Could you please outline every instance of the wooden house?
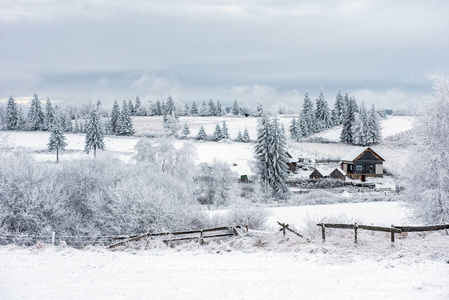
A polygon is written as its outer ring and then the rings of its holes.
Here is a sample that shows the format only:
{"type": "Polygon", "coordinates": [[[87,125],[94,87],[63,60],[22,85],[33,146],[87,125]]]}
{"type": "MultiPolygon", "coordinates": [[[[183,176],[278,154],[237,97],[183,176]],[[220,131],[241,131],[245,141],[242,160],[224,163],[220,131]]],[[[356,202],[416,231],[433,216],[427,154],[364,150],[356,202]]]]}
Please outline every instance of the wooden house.
{"type": "Polygon", "coordinates": [[[314,179],[319,179],[324,178],[324,175],[319,171],[321,170],[315,169],[314,170],[309,176],[309,178],[314,179]]]}
{"type": "Polygon", "coordinates": [[[365,181],[365,177],[383,177],[383,162],[386,161],[369,147],[356,147],[350,152],[345,155],[341,160],[341,168],[347,175],[353,179],[359,179],[365,181]]]}
{"type": "Polygon", "coordinates": [[[340,168],[336,167],[333,171],[329,173],[328,177],[333,179],[337,179],[340,180],[345,181],[346,177],[346,173],[340,168]]]}
{"type": "Polygon", "coordinates": [[[287,165],[289,169],[289,171],[294,172],[295,172],[297,168],[297,164],[299,160],[298,158],[294,156],[291,152],[287,151],[286,150],[286,155],[288,159],[287,165]]]}
{"type": "Polygon", "coordinates": [[[309,178],[314,179],[328,178],[340,180],[345,181],[346,177],[346,175],[344,171],[337,167],[332,169],[326,168],[315,168],[313,172],[309,175],[309,178]]]}

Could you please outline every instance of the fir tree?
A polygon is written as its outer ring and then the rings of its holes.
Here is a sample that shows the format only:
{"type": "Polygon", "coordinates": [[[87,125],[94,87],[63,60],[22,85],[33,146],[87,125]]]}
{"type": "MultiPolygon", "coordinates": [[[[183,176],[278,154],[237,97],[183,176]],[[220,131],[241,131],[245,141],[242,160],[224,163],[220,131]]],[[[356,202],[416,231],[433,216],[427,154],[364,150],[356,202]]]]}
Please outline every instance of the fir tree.
{"type": "Polygon", "coordinates": [[[258,103],[257,106],[256,111],[254,115],[256,117],[260,117],[264,114],[263,105],[260,103],[258,103]]]}
{"type": "Polygon", "coordinates": [[[157,116],[158,116],[162,115],[162,111],[163,111],[161,102],[159,100],[159,99],[156,101],[154,113],[153,114],[157,116]]]}
{"type": "MultiPolygon", "coordinates": [[[[94,154],[94,158],[96,157],[96,153],[97,149],[104,150],[103,134],[99,118],[96,110],[92,110],[90,117],[89,123],[87,125],[86,130],[85,147],[85,151],[88,155],[93,148],[94,154]]],[[[126,106],[126,102],[125,103],[126,106]]]]}
{"type": "Polygon", "coordinates": [[[183,137],[186,138],[188,138],[186,137],[190,134],[190,130],[188,126],[187,121],[184,125],[183,132],[183,137]]]}
{"type": "Polygon", "coordinates": [[[58,121],[54,121],[56,122],[48,129],[51,130],[51,134],[48,145],[48,151],[52,151],[56,150],[56,162],[59,162],[59,152],[60,150],[64,150],[67,145],[66,138],[63,134],[60,125],[58,121]]]}
{"type": "Polygon", "coordinates": [[[123,135],[128,136],[134,134],[134,131],[132,122],[131,117],[129,111],[129,106],[124,99],[122,109],[117,125],[117,132],[119,135],[123,135]]]}
{"type": "Polygon", "coordinates": [[[128,104],[128,112],[130,116],[136,115],[135,114],[135,109],[131,99],[129,99],[128,104]]]}
{"type": "Polygon", "coordinates": [[[79,133],[80,131],[80,129],[78,121],[78,117],[76,115],[75,117],[75,124],[73,129],[73,133],[79,133]]]}
{"type": "Polygon", "coordinates": [[[301,113],[301,117],[303,120],[303,125],[302,132],[303,130],[305,136],[308,136],[315,133],[317,128],[316,127],[315,113],[314,110],[313,103],[310,98],[309,95],[308,91],[307,91],[304,97],[303,109],[302,109],[301,113]]]}
{"type": "Polygon", "coordinates": [[[190,114],[193,115],[198,115],[198,110],[195,100],[194,102],[193,100],[191,109],[190,114]]]}
{"type": "Polygon", "coordinates": [[[44,128],[42,128],[46,131],[50,130],[52,126],[55,121],[55,112],[50,101],[49,97],[47,97],[46,107],[44,119],[44,128]]]}
{"type": "Polygon", "coordinates": [[[198,114],[201,116],[209,116],[209,108],[205,101],[203,101],[201,107],[199,109],[198,114]]]}
{"type": "Polygon", "coordinates": [[[196,139],[199,140],[206,140],[206,133],[203,126],[201,126],[197,136],[196,139]]]}
{"type": "Polygon", "coordinates": [[[343,123],[344,119],[344,110],[345,112],[344,106],[344,102],[343,97],[341,93],[341,89],[339,89],[334,106],[333,115],[333,121],[334,125],[340,125],[343,123]]]}
{"type": "Polygon", "coordinates": [[[140,112],[141,105],[141,101],[139,97],[140,96],[136,96],[135,104],[134,109],[134,115],[140,115],[138,116],[143,115],[140,112]]]}
{"type": "Polygon", "coordinates": [[[30,109],[28,113],[28,118],[30,125],[30,129],[33,130],[40,130],[43,128],[44,124],[44,113],[41,106],[41,102],[39,100],[37,93],[34,93],[33,98],[30,109]]]}
{"type": "Polygon", "coordinates": [[[250,139],[247,128],[245,127],[244,133],[242,138],[242,142],[247,143],[251,142],[250,141],[250,139]]]}
{"type": "Polygon", "coordinates": [[[111,122],[110,120],[111,126],[111,130],[113,134],[119,134],[118,127],[120,116],[120,109],[116,99],[115,101],[112,109],[111,118],[111,122]]]}
{"type": "Polygon", "coordinates": [[[172,97],[170,95],[167,100],[167,102],[165,106],[166,108],[164,112],[164,122],[167,117],[168,116],[172,116],[172,114],[176,118],[178,117],[176,109],[176,106],[172,97]]]}
{"type": "Polygon", "coordinates": [[[208,103],[209,111],[209,115],[212,116],[216,116],[217,114],[216,108],[214,103],[212,99],[210,99],[208,103]]]}
{"type": "Polygon", "coordinates": [[[345,112],[345,119],[343,123],[343,126],[342,131],[340,136],[340,140],[341,142],[350,144],[353,143],[353,134],[352,125],[354,121],[354,116],[356,112],[355,110],[356,108],[354,104],[355,104],[355,100],[353,101],[347,97],[347,93],[346,92],[345,99],[345,103],[347,98],[347,104],[345,112]]]}
{"type": "Polygon", "coordinates": [[[6,130],[13,130],[17,129],[18,125],[18,115],[17,106],[12,96],[10,96],[7,105],[5,115],[5,126],[6,130]]]}
{"type": "Polygon", "coordinates": [[[327,101],[325,99],[324,93],[322,89],[321,89],[319,97],[316,101],[316,114],[315,112],[317,130],[320,131],[327,129],[331,127],[332,127],[332,121],[330,112],[327,101]]]}
{"type": "Polygon", "coordinates": [[[370,143],[374,144],[380,142],[381,138],[381,134],[379,116],[377,112],[376,111],[374,104],[373,104],[370,110],[367,119],[368,117],[368,132],[367,141],[370,143]]]}
{"type": "Polygon", "coordinates": [[[285,182],[287,178],[288,174],[288,158],[286,154],[287,147],[284,128],[280,126],[277,118],[274,118],[271,131],[272,135],[271,156],[271,162],[273,170],[271,182],[271,187],[273,191],[273,196],[279,196],[287,192],[288,188],[285,182]]]}
{"type": "Polygon", "coordinates": [[[227,126],[226,121],[223,121],[222,125],[221,134],[221,139],[228,139],[229,137],[228,129],[227,126]]]}
{"type": "Polygon", "coordinates": [[[239,115],[240,110],[238,105],[237,100],[235,100],[233,106],[231,110],[231,113],[234,115],[239,115]]]}
{"type": "Polygon", "coordinates": [[[222,139],[222,132],[220,127],[217,123],[215,129],[213,136],[213,140],[216,141],[218,141],[222,139]]]}
{"type": "Polygon", "coordinates": [[[17,111],[17,128],[18,130],[22,130],[24,129],[25,121],[24,113],[23,112],[22,107],[18,107],[16,103],[15,102],[15,106],[17,111]]]}
{"type": "Polygon", "coordinates": [[[239,129],[238,134],[238,135],[236,139],[234,140],[237,142],[243,142],[243,139],[241,131],[239,129]]]}
{"type": "Polygon", "coordinates": [[[222,116],[226,115],[226,109],[224,108],[219,100],[217,100],[216,115],[218,116],[222,116]]]}
{"type": "Polygon", "coordinates": [[[368,114],[364,103],[363,100],[359,110],[359,113],[362,120],[362,130],[360,144],[361,145],[365,146],[366,145],[369,143],[369,125],[368,114]]]}
{"type": "Polygon", "coordinates": [[[290,135],[292,140],[298,140],[301,136],[299,129],[300,131],[300,126],[298,125],[299,119],[298,122],[294,116],[291,123],[291,124],[289,128],[290,135]]]}
{"type": "Polygon", "coordinates": [[[184,112],[185,110],[184,115],[188,116],[190,113],[190,109],[188,104],[186,103],[185,102],[184,112]]]}
{"type": "Polygon", "coordinates": [[[270,181],[272,177],[271,156],[271,149],[270,149],[272,142],[271,129],[271,125],[269,120],[267,116],[263,115],[259,122],[258,127],[258,133],[257,142],[255,148],[255,154],[257,161],[257,165],[259,172],[261,183],[265,193],[270,194],[270,181]]]}
{"type": "Polygon", "coordinates": [[[357,145],[363,145],[363,139],[364,141],[363,134],[363,121],[362,117],[360,113],[355,113],[354,116],[354,121],[353,121],[351,126],[352,134],[352,142],[350,143],[357,145]]]}

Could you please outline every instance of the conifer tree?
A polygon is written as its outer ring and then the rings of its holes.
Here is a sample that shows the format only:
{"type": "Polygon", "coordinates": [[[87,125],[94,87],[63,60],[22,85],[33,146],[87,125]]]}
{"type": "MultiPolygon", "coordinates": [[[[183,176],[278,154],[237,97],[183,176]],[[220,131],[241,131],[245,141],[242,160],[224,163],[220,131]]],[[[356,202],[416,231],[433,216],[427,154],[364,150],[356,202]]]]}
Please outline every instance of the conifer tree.
{"type": "Polygon", "coordinates": [[[186,137],[190,134],[190,130],[188,126],[187,122],[185,122],[183,130],[183,137],[186,138],[188,138],[186,137]]]}
{"type": "Polygon", "coordinates": [[[139,115],[139,116],[141,115],[140,111],[141,107],[141,101],[139,97],[140,96],[136,96],[135,104],[134,109],[134,115],[139,115]]]}
{"type": "Polygon", "coordinates": [[[117,125],[117,132],[119,135],[123,135],[128,136],[134,134],[134,131],[132,122],[131,117],[129,111],[129,106],[124,99],[122,109],[117,125]]]}
{"type": "Polygon", "coordinates": [[[51,132],[51,134],[48,145],[48,151],[52,151],[56,150],[56,162],[59,162],[59,152],[60,150],[64,150],[67,145],[66,138],[63,134],[61,128],[61,127],[58,121],[54,121],[54,122],[49,129],[51,132]]]}
{"type": "Polygon", "coordinates": [[[129,99],[128,104],[128,112],[130,116],[136,115],[135,114],[135,109],[131,99],[129,99]]]}
{"type": "Polygon", "coordinates": [[[78,121],[78,118],[75,114],[75,122],[73,130],[73,133],[79,133],[80,131],[80,129],[78,121]]]}
{"type": "Polygon", "coordinates": [[[366,146],[369,142],[369,126],[368,113],[365,106],[363,100],[359,110],[359,113],[362,120],[362,129],[360,145],[366,146]]]}
{"type": "Polygon", "coordinates": [[[196,139],[199,140],[206,140],[206,133],[203,126],[201,126],[197,136],[196,139]]]}
{"type": "Polygon", "coordinates": [[[243,139],[242,134],[240,129],[238,132],[238,135],[236,139],[234,140],[237,142],[243,142],[243,139]]]}
{"type": "Polygon", "coordinates": [[[260,103],[258,103],[255,114],[254,116],[256,117],[260,117],[264,114],[263,105],[260,103]]]}
{"type": "Polygon", "coordinates": [[[10,96],[10,97],[7,104],[5,115],[5,126],[6,130],[13,130],[17,129],[18,125],[18,115],[17,106],[12,96],[10,96]]]}
{"type": "Polygon", "coordinates": [[[316,127],[315,113],[313,105],[313,103],[310,98],[307,90],[304,99],[303,108],[301,112],[301,117],[303,120],[303,131],[305,136],[308,136],[317,132],[316,127]]]}
{"type": "MultiPolygon", "coordinates": [[[[97,149],[104,150],[103,134],[98,114],[96,110],[92,110],[90,117],[89,123],[87,125],[86,130],[85,147],[85,151],[88,155],[91,150],[95,151],[94,152],[94,158],[96,157],[96,153],[97,149]]],[[[124,100],[125,104],[126,106],[126,102],[124,100]]]]}
{"type": "Polygon", "coordinates": [[[340,125],[343,123],[344,119],[344,102],[343,97],[341,93],[341,89],[339,89],[334,106],[333,115],[333,121],[334,125],[340,125]]]}
{"type": "Polygon", "coordinates": [[[201,107],[199,109],[198,114],[201,116],[209,116],[209,108],[205,101],[203,101],[201,107]]]}
{"type": "Polygon", "coordinates": [[[186,103],[185,102],[184,112],[185,110],[184,115],[188,116],[190,113],[190,109],[188,104],[186,103]]]}
{"type": "Polygon", "coordinates": [[[271,194],[270,187],[270,181],[272,177],[271,154],[271,146],[272,142],[271,127],[270,121],[266,115],[263,115],[259,122],[258,127],[258,133],[257,142],[255,148],[255,154],[257,161],[257,165],[259,172],[262,187],[267,194],[271,194]]]}
{"type": "Polygon", "coordinates": [[[167,116],[172,116],[172,114],[175,118],[179,118],[178,117],[176,109],[176,106],[172,97],[170,96],[169,96],[166,103],[164,113],[164,121],[166,120],[167,116]]]}
{"type": "Polygon", "coordinates": [[[30,109],[28,113],[28,118],[30,125],[30,129],[33,130],[39,130],[43,129],[44,123],[44,113],[41,106],[41,102],[39,100],[37,93],[34,93],[33,98],[30,109]]]}
{"type": "Polygon", "coordinates": [[[111,118],[111,122],[110,120],[111,126],[111,130],[113,134],[118,134],[119,132],[118,127],[120,116],[120,109],[116,99],[115,101],[112,109],[111,118]]]}
{"type": "Polygon", "coordinates": [[[249,132],[248,134],[248,129],[245,127],[244,133],[242,138],[242,142],[247,143],[251,142],[250,141],[249,132]]]}
{"type": "Polygon", "coordinates": [[[316,126],[318,131],[321,131],[329,128],[332,127],[332,121],[330,112],[327,101],[326,101],[323,90],[321,89],[319,96],[319,97],[316,101],[316,115],[315,113],[316,121],[316,126]]]}
{"type": "Polygon", "coordinates": [[[374,104],[373,104],[370,110],[367,118],[368,120],[368,133],[367,142],[370,143],[375,144],[381,141],[381,136],[380,123],[379,116],[375,108],[374,104]]]}
{"type": "Polygon", "coordinates": [[[193,100],[191,109],[190,114],[193,115],[198,115],[198,110],[195,100],[194,102],[193,100]]]}
{"type": "Polygon", "coordinates": [[[286,153],[287,149],[287,145],[285,135],[285,131],[283,127],[279,126],[279,122],[277,118],[274,118],[271,131],[272,135],[271,156],[271,162],[273,170],[273,174],[271,182],[271,187],[273,191],[273,196],[279,196],[283,194],[288,191],[288,188],[285,181],[288,175],[288,166],[287,168],[288,158],[286,153]]]}
{"type": "Polygon", "coordinates": [[[158,98],[157,102],[156,100],[154,115],[159,116],[163,114],[162,111],[163,113],[163,107],[161,103],[158,98]]]}
{"type": "Polygon", "coordinates": [[[340,140],[341,142],[350,144],[353,143],[353,134],[352,125],[354,121],[355,117],[354,116],[356,112],[355,110],[356,108],[354,104],[355,104],[355,98],[354,101],[348,97],[347,96],[347,92],[345,96],[345,102],[347,98],[347,104],[345,112],[345,119],[343,123],[343,126],[342,131],[340,136],[340,140]]]}
{"type": "Polygon", "coordinates": [[[228,139],[229,137],[228,129],[227,126],[226,121],[223,121],[221,131],[221,139],[228,139]]]}
{"type": "Polygon", "coordinates": [[[217,123],[215,129],[213,136],[213,140],[215,141],[218,141],[222,139],[222,131],[219,125],[217,123]]]}
{"type": "Polygon", "coordinates": [[[50,101],[49,97],[47,97],[46,107],[44,119],[44,128],[42,128],[46,131],[50,130],[52,126],[55,121],[55,112],[50,101]]]}
{"type": "Polygon", "coordinates": [[[296,120],[296,117],[293,117],[291,124],[289,128],[289,132],[290,132],[291,139],[296,140],[300,138],[301,136],[299,131],[300,127],[298,124],[299,121],[296,120]]]}
{"type": "Polygon", "coordinates": [[[240,110],[238,105],[237,100],[235,100],[233,106],[231,110],[231,113],[234,115],[239,115],[240,110]]]}
{"type": "Polygon", "coordinates": [[[214,103],[212,99],[210,99],[208,103],[209,111],[209,115],[211,116],[215,116],[217,115],[217,111],[214,103]]]}
{"type": "Polygon", "coordinates": [[[217,100],[216,113],[217,116],[222,116],[226,115],[226,109],[224,108],[219,100],[217,100]]]}
{"type": "Polygon", "coordinates": [[[17,113],[17,128],[18,130],[22,130],[24,129],[25,121],[24,113],[23,112],[22,107],[18,107],[16,103],[15,104],[15,105],[17,113]]]}

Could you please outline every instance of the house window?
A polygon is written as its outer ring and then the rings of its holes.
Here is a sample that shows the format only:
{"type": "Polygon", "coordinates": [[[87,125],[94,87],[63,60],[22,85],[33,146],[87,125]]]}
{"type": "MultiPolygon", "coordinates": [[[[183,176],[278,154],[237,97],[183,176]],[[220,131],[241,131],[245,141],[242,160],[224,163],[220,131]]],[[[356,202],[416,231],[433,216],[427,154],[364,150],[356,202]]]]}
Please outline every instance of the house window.
{"type": "Polygon", "coordinates": [[[358,171],[362,171],[362,165],[356,165],[356,170],[358,171]]]}
{"type": "Polygon", "coordinates": [[[372,165],[370,165],[370,172],[373,172],[374,166],[372,165]]]}
{"type": "Polygon", "coordinates": [[[348,165],[349,169],[347,170],[352,171],[353,171],[353,165],[348,165]]]}

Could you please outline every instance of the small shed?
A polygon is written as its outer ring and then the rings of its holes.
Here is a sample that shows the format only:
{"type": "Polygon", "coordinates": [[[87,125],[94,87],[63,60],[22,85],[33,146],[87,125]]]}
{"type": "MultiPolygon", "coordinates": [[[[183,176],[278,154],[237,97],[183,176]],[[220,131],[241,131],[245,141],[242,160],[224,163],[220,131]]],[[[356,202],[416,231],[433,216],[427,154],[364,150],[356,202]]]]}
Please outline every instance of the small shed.
{"type": "Polygon", "coordinates": [[[329,174],[329,178],[337,179],[340,180],[345,181],[346,177],[346,173],[341,169],[340,168],[336,168],[329,174]]]}
{"type": "Polygon", "coordinates": [[[288,159],[287,165],[289,169],[289,171],[294,172],[295,172],[297,168],[297,164],[299,160],[298,158],[294,156],[291,152],[287,150],[286,153],[286,155],[288,159]]]}
{"type": "Polygon", "coordinates": [[[314,170],[309,176],[309,178],[313,179],[317,179],[324,178],[324,175],[319,171],[321,170],[315,169],[314,170]]]}
{"type": "Polygon", "coordinates": [[[369,147],[356,147],[351,151],[344,156],[341,161],[341,168],[347,175],[353,179],[359,179],[365,181],[365,177],[383,177],[383,165],[384,159],[369,147]]]}

